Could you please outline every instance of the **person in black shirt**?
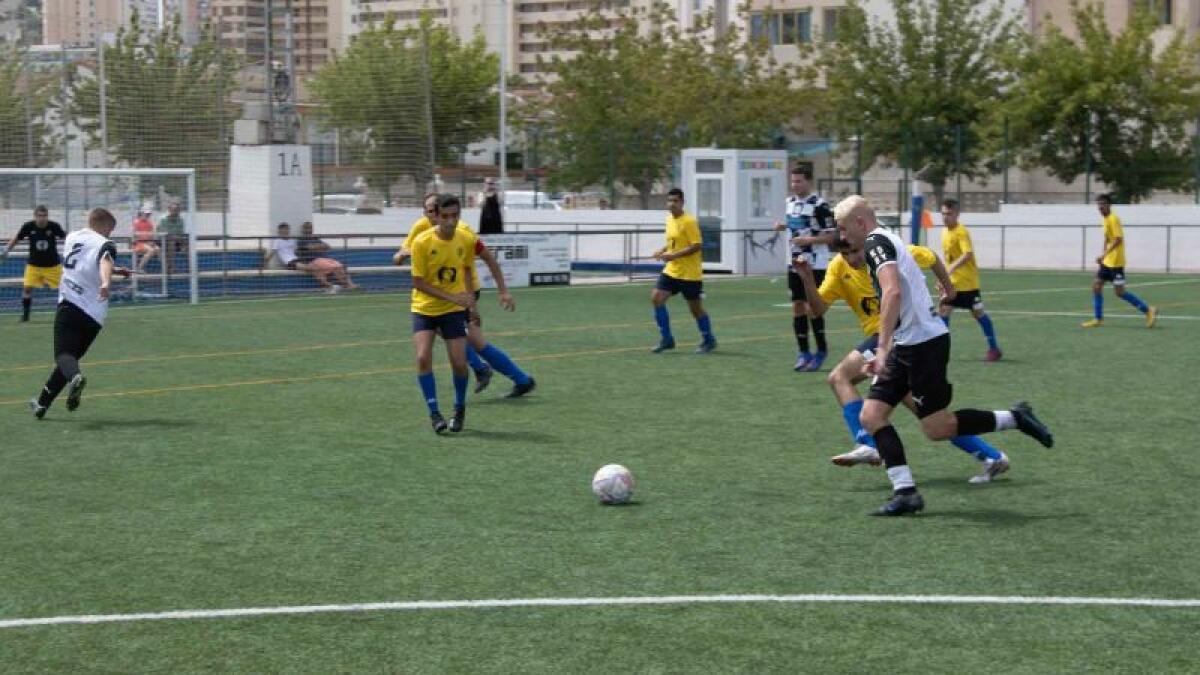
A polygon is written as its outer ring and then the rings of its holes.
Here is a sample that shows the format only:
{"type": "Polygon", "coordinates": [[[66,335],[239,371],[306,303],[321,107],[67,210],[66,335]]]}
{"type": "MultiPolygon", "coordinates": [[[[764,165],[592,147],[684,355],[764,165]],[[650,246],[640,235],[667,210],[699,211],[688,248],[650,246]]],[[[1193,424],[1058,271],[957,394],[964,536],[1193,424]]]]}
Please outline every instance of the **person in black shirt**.
{"type": "Polygon", "coordinates": [[[29,254],[24,272],[21,321],[27,322],[30,317],[33,289],[42,286],[53,289],[58,288],[62,275],[61,259],[58,250],[58,242],[66,237],[66,233],[58,223],[48,219],[48,210],[46,206],[40,205],[35,208],[33,220],[25,223],[0,252],[0,256],[5,256],[23,239],[29,239],[29,254]]]}

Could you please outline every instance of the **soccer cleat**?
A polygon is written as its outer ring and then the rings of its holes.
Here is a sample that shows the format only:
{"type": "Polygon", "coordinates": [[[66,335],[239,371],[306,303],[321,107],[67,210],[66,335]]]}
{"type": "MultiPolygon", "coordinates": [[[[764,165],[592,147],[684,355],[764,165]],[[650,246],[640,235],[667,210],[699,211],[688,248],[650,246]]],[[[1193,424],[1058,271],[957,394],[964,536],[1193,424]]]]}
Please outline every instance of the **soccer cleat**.
{"type": "Polygon", "coordinates": [[[900,516],[909,513],[915,514],[924,509],[924,501],[920,494],[916,492],[905,494],[894,494],[890,500],[882,506],[868,514],[875,516],[900,516]]]}
{"type": "Polygon", "coordinates": [[[660,353],[667,350],[674,349],[676,346],[675,342],[672,338],[672,340],[662,340],[652,349],[652,353],[660,353]]]}
{"type": "Polygon", "coordinates": [[[431,424],[434,432],[440,435],[446,432],[448,428],[447,422],[446,421],[440,412],[434,412],[430,414],[431,424]]]}
{"type": "Polygon", "coordinates": [[[993,362],[998,361],[1002,358],[1002,351],[998,348],[990,348],[987,352],[985,357],[985,361],[989,362],[993,362]]]}
{"type": "Polygon", "coordinates": [[[1158,313],[1158,308],[1155,306],[1149,306],[1146,315],[1146,328],[1153,328],[1156,324],[1158,313]]]}
{"type": "Polygon", "coordinates": [[[465,420],[465,407],[456,407],[449,425],[449,431],[457,433],[463,431],[465,420]]]}
{"type": "Polygon", "coordinates": [[[37,398],[33,398],[27,403],[36,419],[43,419],[47,411],[47,407],[39,404],[37,398]]]}
{"type": "Polygon", "coordinates": [[[1088,328],[1095,328],[1103,326],[1103,321],[1100,319],[1092,319],[1081,323],[1081,327],[1088,328]]]}
{"type": "Polygon", "coordinates": [[[82,393],[87,383],[86,379],[81,373],[77,373],[68,384],[68,397],[66,403],[66,407],[68,411],[74,411],[80,406],[82,393]]]}
{"type": "Polygon", "coordinates": [[[852,466],[865,463],[874,466],[878,466],[883,463],[877,450],[869,445],[861,444],[854,448],[852,451],[835,456],[831,458],[832,463],[839,466],[852,466]]]}
{"type": "Polygon", "coordinates": [[[710,353],[717,348],[717,341],[713,338],[706,338],[695,348],[695,353],[700,354],[705,354],[710,353]]]}
{"type": "Polygon", "coordinates": [[[519,398],[531,392],[536,388],[536,381],[531,377],[526,384],[515,384],[511,391],[504,397],[508,398],[519,398]]]}
{"type": "Polygon", "coordinates": [[[1026,401],[1016,403],[1011,410],[1019,430],[1027,435],[1031,436],[1045,447],[1049,448],[1053,446],[1053,436],[1046,426],[1034,416],[1032,408],[1026,401]]]}
{"type": "Polygon", "coordinates": [[[819,351],[815,353],[805,369],[806,372],[814,372],[820,369],[827,357],[827,353],[819,351]]]}
{"type": "Polygon", "coordinates": [[[485,367],[485,368],[474,371],[476,379],[476,385],[473,392],[477,394],[485,390],[489,386],[494,372],[491,367],[485,367]]]}
{"type": "Polygon", "coordinates": [[[982,472],[977,475],[970,478],[968,482],[971,484],[981,484],[990,482],[1000,474],[1009,470],[1009,461],[1007,455],[1001,452],[1001,457],[993,460],[991,459],[985,460],[982,472]]]}
{"type": "Polygon", "coordinates": [[[797,372],[802,372],[806,370],[809,363],[812,359],[812,355],[807,352],[800,352],[793,368],[797,372]]]}

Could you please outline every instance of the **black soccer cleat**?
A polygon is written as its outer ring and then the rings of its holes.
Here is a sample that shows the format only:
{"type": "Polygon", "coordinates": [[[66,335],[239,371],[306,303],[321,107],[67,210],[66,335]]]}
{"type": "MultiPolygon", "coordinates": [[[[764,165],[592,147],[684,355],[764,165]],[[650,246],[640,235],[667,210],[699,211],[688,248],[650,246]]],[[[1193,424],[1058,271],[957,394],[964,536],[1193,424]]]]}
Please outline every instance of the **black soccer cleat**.
{"type": "Polygon", "coordinates": [[[44,418],[48,408],[45,406],[40,405],[37,398],[33,398],[27,403],[36,419],[40,420],[44,418]]]}
{"type": "Polygon", "coordinates": [[[531,392],[536,388],[536,383],[532,376],[526,384],[515,384],[511,391],[504,397],[508,398],[519,398],[531,392]]]}
{"type": "Polygon", "coordinates": [[[664,351],[674,349],[676,345],[674,340],[661,340],[655,347],[651,349],[651,353],[661,353],[664,351]]]}
{"type": "Polygon", "coordinates": [[[75,411],[79,406],[81,402],[82,393],[87,383],[86,379],[80,372],[70,380],[68,387],[68,397],[66,403],[66,407],[68,411],[75,411]]]}
{"type": "Polygon", "coordinates": [[[440,412],[435,412],[430,415],[432,428],[436,434],[442,434],[446,432],[448,428],[448,424],[440,412]]]}
{"type": "Polygon", "coordinates": [[[1053,437],[1050,431],[1033,413],[1032,407],[1026,402],[1022,401],[1015,404],[1010,411],[1014,417],[1017,427],[1020,431],[1033,438],[1047,448],[1053,447],[1053,437]]]}
{"type": "Polygon", "coordinates": [[[477,394],[484,391],[490,384],[494,372],[491,367],[486,367],[475,371],[476,385],[473,392],[477,394]]]}
{"type": "Polygon", "coordinates": [[[705,354],[710,353],[717,348],[717,341],[713,338],[708,338],[699,343],[695,350],[695,353],[700,354],[705,354]]]}
{"type": "Polygon", "coordinates": [[[465,407],[456,407],[449,425],[449,431],[456,433],[463,431],[465,423],[465,407]]]}
{"type": "Polygon", "coordinates": [[[890,517],[899,516],[910,513],[915,514],[924,509],[924,501],[920,494],[916,492],[905,494],[894,494],[890,500],[882,506],[868,514],[874,516],[886,516],[890,517]]]}

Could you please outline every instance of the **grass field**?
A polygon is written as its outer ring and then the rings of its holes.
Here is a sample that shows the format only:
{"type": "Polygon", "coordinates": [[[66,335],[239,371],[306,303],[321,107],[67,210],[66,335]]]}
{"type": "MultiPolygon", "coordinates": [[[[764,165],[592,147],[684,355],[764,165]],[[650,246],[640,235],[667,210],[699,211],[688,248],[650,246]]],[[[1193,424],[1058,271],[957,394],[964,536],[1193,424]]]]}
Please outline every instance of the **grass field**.
{"type": "MultiPolygon", "coordinates": [[[[951,371],[956,405],[997,409],[1027,397],[1057,435],[1052,451],[1015,432],[990,438],[1012,457],[1013,470],[991,485],[967,485],[978,465],[956,448],[923,440],[911,416],[896,416],[928,508],[916,519],[867,518],[890,492],[881,469],[834,467],[827,457],[851,447],[838,409],[820,374],[795,374],[785,282],[763,278],[711,280],[708,302],[721,349],[710,355],[647,353],[656,338],[645,284],[521,290],[516,314],[503,313],[485,297],[485,328],[540,384],[528,399],[504,400],[505,381],[471,401],[466,434],[435,438],[414,380],[406,297],[399,295],[340,296],[116,309],[83,368],[91,380],[81,410],[68,414],[59,402],[40,423],[24,407],[50,369],[51,315],[40,314],[27,326],[1,316],[0,425],[0,619],[393,601],[737,594],[933,594],[1200,599],[1197,433],[1196,339],[1200,334],[1200,278],[1135,274],[1133,289],[1164,311],[1159,328],[1149,330],[1110,294],[1105,328],[1083,331],[1090,303],[1087,274],[1012,272],[985,275],[985,296],[1006,355],[1001,363],[983,363],[984,339],[967,313],[956,313],[951,371]],[[635,506],[602,508],[589,494],[589,475],[608,461],[627,464],[639,480],[635,506]]],[[[1058,672],[1063,671],[1196,672],[1200,608],[1076,606],[744,602],[725,604],[437,609],[0,628],[4,671],[581,672],[1058,672]]],[[[841,308],[829,320],[833,351],[844,354],[860,336],[841,308]]],[[[696,333],[681,301],[670,303],[676,334],[689,348],[696,333]]],[[[441,348],[436,359],[443,400],[451,393],[441,348]]]]}

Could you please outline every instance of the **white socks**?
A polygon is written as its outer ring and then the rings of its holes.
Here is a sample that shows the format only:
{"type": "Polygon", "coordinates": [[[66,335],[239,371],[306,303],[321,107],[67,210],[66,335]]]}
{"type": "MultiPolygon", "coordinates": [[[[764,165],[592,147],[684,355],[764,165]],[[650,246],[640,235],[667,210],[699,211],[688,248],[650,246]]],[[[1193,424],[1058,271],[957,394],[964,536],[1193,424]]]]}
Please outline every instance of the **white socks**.
{"type": "Polygon", "coordinates": [[[1012,429],[1016,429],[1016,422],[1014,416],[1011,411],[1005,410],[1000,411],[993,411],[996,418],[996,430],[999,431],[1012,429]]]}
{"type": "Polygon", "coordinates": [[[915,483],[911,471],[908,465],[901,465],[892,467],[887,469],[887,474],[893,485],[894,490],[898,490],[908,488],[915,488],[915,483]]]}

